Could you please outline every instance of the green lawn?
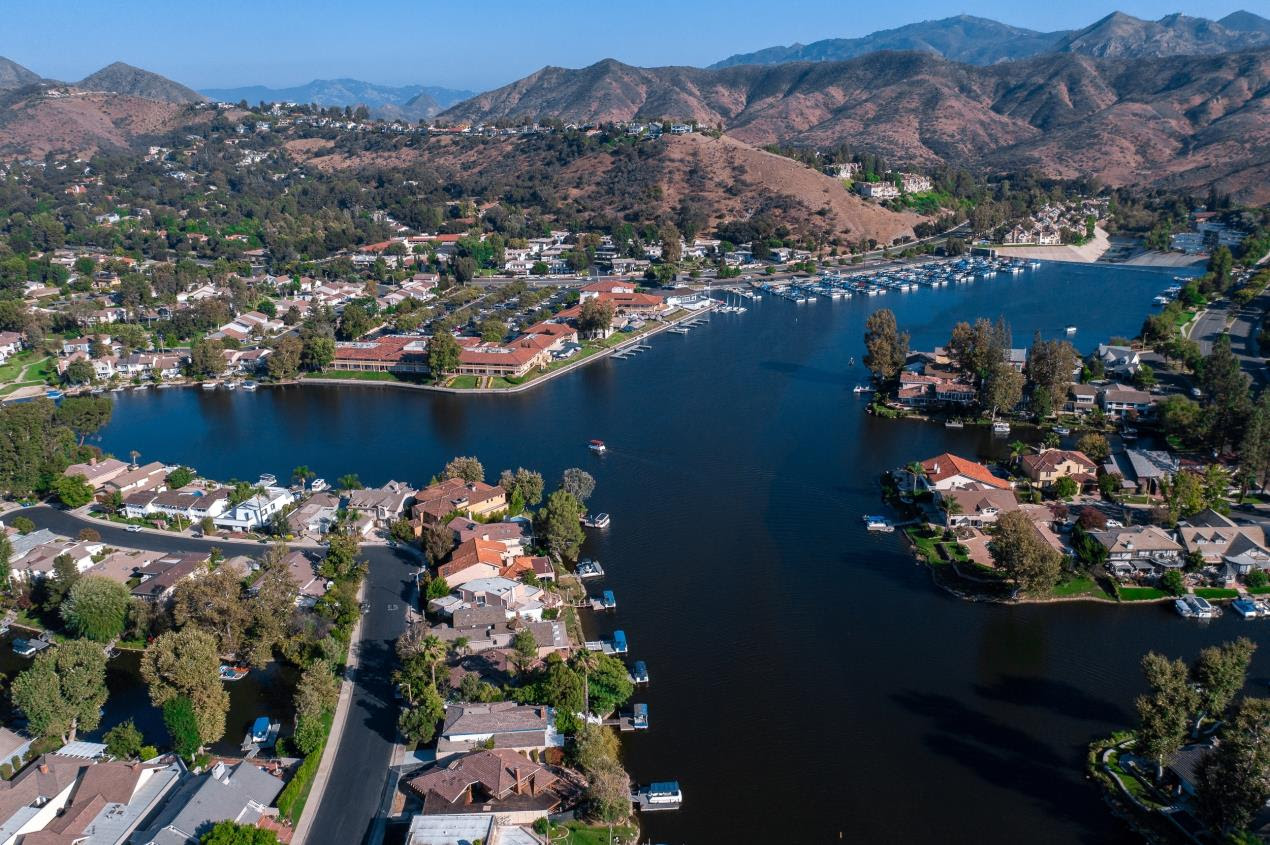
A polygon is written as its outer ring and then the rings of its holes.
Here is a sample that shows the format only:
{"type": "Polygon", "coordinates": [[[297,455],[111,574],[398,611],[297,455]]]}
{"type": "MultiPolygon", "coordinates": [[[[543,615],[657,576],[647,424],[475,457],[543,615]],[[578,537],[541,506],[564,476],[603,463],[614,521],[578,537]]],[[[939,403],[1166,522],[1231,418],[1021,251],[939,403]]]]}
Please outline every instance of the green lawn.
{"type": "Polygon", "coordinates": [[[609,845],[610,841],[614,842],[633,843],[637,841],[639,832],[637,828],[632,827],[616,826],[612,829],[612,841],[610,837],[610,829],[606,827],[593,827],[575,821],[569,822],[564,826],[570,834],[566,837],[559,837],[558,831],[560,827],[554,826],[551,841],[555,845],[609,845]]]}
{"type": "Polygon", "coordinates": [[[472,375],[460,375],[451,379],[447,386],[457,389],[474,389],[477,385],[477,377],[472,375]]]}
{"type": "Polygon", "coordinates": [[[1270,585],[1266,585],[1268,586],[1257,588],[1248,588],[1248,593],[1258,595],[1270,594],[1270,585]]]}
{"type": "Polygon", "coordinates": [[[1239,597],[1239,592],[1233,589],[1215,588],[1198,588],[1194,590],[1194,595],[1210,600],[1221,600],[1234,599],[1239,597]]]}
{"type": "Polygon", "coordinates": [[[399,377],[389,372],[363,371],[325,370],[306,377],[315,378],[336,379],[391,382],[402,381],[399,377]]]}
{"type": "Polygon", "coordinates": [[[1126,602],[1155,600],[1168,597],[1167,593],[1160,589],[1148,587],[1121,587],[1119,591],[1121,600],[1126,602]]]}
{"type": "Polygon", "coordinates": [[[16,380],[29,365],[37,361],[37,352],[33,350],[24,350],[0,365],[0,381],[9,382],[16,380]]]}
{"type": "Polygon", "coordinates": [[[1085,596],[1108,599],[1112,598],[1096,579],[1086,576],[1069,580],[1059,584],[1052,590],[1052,595],[1056,597],[1074,597],[1085,596]]]}

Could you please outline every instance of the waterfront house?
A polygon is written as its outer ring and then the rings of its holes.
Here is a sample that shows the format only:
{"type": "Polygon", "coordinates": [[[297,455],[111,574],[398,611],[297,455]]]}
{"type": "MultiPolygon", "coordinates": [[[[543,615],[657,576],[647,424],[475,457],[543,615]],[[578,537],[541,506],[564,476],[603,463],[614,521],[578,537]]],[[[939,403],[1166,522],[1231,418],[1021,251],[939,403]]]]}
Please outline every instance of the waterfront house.
{"type": "Polygon", "coordinates": [[[1139,351],[1129,347],[1100,344],[1097,350],[1096,355],[1103,365],[1105,371],[1108,375],[1124,377],[1133,377],[1141,367],[1141,357],[1139,351]]]}
{"type": "Polygon", "coordinates": [[[66,805],[83,769],[93,764],[90,760],[69,757],[58,754],[45,754],[10,780],[0,780],[0,835],[6,843],[17,842],[19,837],[42,829],[51,822],[66,805]]]}
{"type": "Polygon", "coordinates": [[[1225,582],[1246,576],[1253,571],[1270,569],[1270,555],[1262,526],[1254,524],[1238,525],[1228,517],[1210,508],[1189,517],[1178,526],[1178,533],[1181,543],[1187,554],[1200,554],[1206,566],[1213,568],[1218,578],[1225,582]]]}
{"type": "Polygon", "coordinates": [[[1168,532],[1155,526],[1132,526],[1089,533],[1108,551],[1107,565],[1112,574],[1119,578],[1160,575],[1164,570],[1181,568],[1184,562],[1182,546],[1173,539],[1168,532]]]}
{"type": "Polygon", "coordinates": [[[1149,393],[1120,384],[1112,384],[1102,388],[1099,392],[1098,401],[1104,412],[1112,418],[1119,418],[1129,415],[1140,416],[1146,414],[1151,408],[1153,399],[1149,393]]]}
{"type": "Polygon", "coordinates": [[[945,510],[945,527],[950,528],[967,527],[980,528],[995,524],[1001,515],[1018,509],[1018,505],[1012,490],[991,488],[981,489],[959,489],[955,488],[936,492],[941,502],[956,505],[945,510]]]}
{"type": "Polygon", "coordinates": [[[102,488],[106,494],[111,495],[117,492],[124,496],[134,492],[163,489],[169,469],[159,461],[150,463],[124,472],[103,483],[102,488]]]}
{"type": "Polygon", "coordinates": [[[562,796],[553,788],[559,779],[544,766],[513,750],[494,748],[455,756],[408,780],[406,786],[423,800],[423,814],[477,812],[484,813],[493,812],[510,822],[529,822],[555,811],[562,802],[562,796]]]}
{"type": "Polygon", "coordinates": [[[922,481],[927,489],[939,491],[957,489],[972,489],[993,488],[1008,490],[1013,486],[1008,480],[995,476],[986,466],[950,453],[944,453],[921,462],[923,473],[922,481]]]}
{"type": "Polygon", "coordinates": [[[464,607],[494,607],[502,609],[507,620],[516,617],[534,622],[541,621],[544,607],[559,605],[560,599],[555,593],[549,594],[540,588],[498,576],[473,579],[461,585],[451,595],[429,602],[429,609],[447,616],[464,607]]]}
{"type": "Polygon", "coordinates": [[[219,516],[214,518],[214,523],[219,527],[237,531],[252,531],[268,524],[276,514],[281,513],[295,498],[288,489],[268,485],[263,491],[232,507],[219,516]]]}
{"type": "Polygon", "coordinates": [[[65,556],[74,564],[76,571],[82,574],[94,565],[93,557],[101,553],[105,547],[100,541],[84,541],[59,538],[35,546],[19,556],[16,552],[11,556],[11,577],[29,580],[37,580],[52,574],[57,558],[65,556]]]}
{"type": "Polygon", "coordinates": [[[223,821],[232,821],[251,827],[263,818],[277,815],[272,805],[284,786],[283,781],[245,760],[234,765],[217,761],[208,772],[187,778],[171,792],[141,833],[133,835],[132,845],[193,845],[216,824],[223,821]]]}
{"type": "Polygon", "coordinates": [[[288,525],[293,533],[317,538],[330,531],[332,526],[337,523],[340,504],[338,496],[328,492],[319,492],[311,496],[288,515],[288,525]]]}
{"type": "Polygon", "coordinates": [[[104,485],[127,471],[129,464],[113,458],[107,458],[101,459],[93,458],[85,463],[73,464],[67,467],[62,474],[68,477],[82,476],[94,490],[101,490],[104,485]]]}
{"type": "Polygon", "coordinates": [[[423,524],[440,523],[455,512],[468,518],[485,517],[506,509],[507,505],[505,491],[499,486],[492,486],[480,481],[468,482],[460,478],[446,479],[415,493],[415,503],[412,508],[412,520],[415,524],[417,535],[421,534],[423,524]]]}
{"type": "Polygon", "coordinates": [[[561,747],[564,739],[554,730],[554,715],[551,708],[537,705],[525,705],[504,701],[489,703],[465,703],[451,704],[446,707],[445,720],[437,740],[436,759],[442,761],[449,757],[487,747],[512,750],[527,754],[544,751],[549,747],[561,747]]]}
{"type": "Polygon", "coordinates": [[[978,395],[975,387],[957,375],[935,374],[930,370],[920,373],[905,369],[900,372],[896,398],[901,404],[914,407],[921,407],[938,404],[957,405],[968,405],[973,403],[978,395]]]}
{"type": "Polygon", "coordinates": [[[401,515],[407,502],[416,494],[413,487],[402,482],[390,481],[378,488],[369,488],[354,490],[349,493],[347,505],[349,510],[364,512],[372,515],[377,524],[385,525],[401,515]]]}
{"type": "Polygon", "coordinates": [[[456,609],[452,614],[450,624],[441,623],[430,627],[429,632],[446,643],[453,643],[461,638],[466,641],[466,652],[479,653],[495,649],[510,649],[518,630],[528,630],[534,638],[537,648],[537,656],[541,659],[554,652],[567,654],[573,648],[564,622],[559,619],[529,622],[518,619],[508,620],[504,611],[497,607],[467,607],[456,609]]]}
{"type": "Polygon", "coordinates": [[[289,577],[296,587],[297,593],[295,600],[297,607],[310,608],[329,590],[329,583],[319,575],[317,567],[309,555],[301,551],[290,551],[283,560],[289,577]]]}
{"type": "Polygon", "coordinates": [[[1098,387],[1088,384],[1072,383],[1068,389],[1068,400],[1065,409],[1074,412],[1088,412],[1097,406],[1098,387]]]}
{"type": "Polygon", "coordinates": [[[1020,467],[1028,478],[1044,487],[1048,487],[1060,478],[1070,477],[1080,485],[1096,482],[1097,464],[1082,452],[1076,450],[1044,449],[1038,454],[1024,455],[1019,461],[1020,467]]]}
{"type": "Polygon", "coordinates": [[[451,553],[450,560],[438,567],[438,574],[452,589],[473,580],[498,576],[502,573],[505,557],[509,556],[505,546],[498,542],[472,538],[461,543],[451,553]]]}
{"type": "Polygon", "coordinates": [[[166,763],[98,762],[81,768],[65,802],[55,800],[56,814],[40,827],[35,827],[50,808],[47,804],[21,827],[30,831],[20,838],[24,845],[123,845],[146,816],[156,809],[184,772],[183,766],[174,760],[166,763]]]}
{"type": "Polygon", "coordinates": [[[185,579],[206,572],[209,556],[202,553],[183,553],[181,554],[167,555],[151,562],[137,571],[142,581],[131,591],[133,596],[152,603],[157,603],[168,599],[179,582],[185,579]]]}
{"type": "Polygon", "coordinates": [[[432,815],[417,814],[411,818],[404,845],[461,845],[465,843],[496,843],[500,845],[542,845],[542,839],[525,826],[514,824],[493,813],[446,814],[440,813],[432,815]]]}

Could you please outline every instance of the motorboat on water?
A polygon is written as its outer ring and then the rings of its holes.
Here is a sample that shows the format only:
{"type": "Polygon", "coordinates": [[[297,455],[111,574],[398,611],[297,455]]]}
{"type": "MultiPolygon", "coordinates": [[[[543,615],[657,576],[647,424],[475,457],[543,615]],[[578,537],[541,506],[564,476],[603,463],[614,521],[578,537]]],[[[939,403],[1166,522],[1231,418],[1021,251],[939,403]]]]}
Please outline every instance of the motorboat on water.
{"type": "Polygon", "coordinates": [[[606,444],[602,440],[596,439],[589,440],[588,448],[593,452],[598,453],[605,453],[607,450],[606,444]]]}
{"type": "Polygon", "coordinates": [[[876,515],[866,515],[862,517],[866,525],[867,530],[875,532],[890,533],[894,531],[894,526],[889,520],[884,517],[876,515]]]}
{"type": "Polygon", "coordinates": [[[1203,619],[1214,618],[1221,612],[1203,597],[1194,595],[1186,595],[1175,600],[1174,607],[1181,616],[1188,618],[1199,618],[1203,619]]]}

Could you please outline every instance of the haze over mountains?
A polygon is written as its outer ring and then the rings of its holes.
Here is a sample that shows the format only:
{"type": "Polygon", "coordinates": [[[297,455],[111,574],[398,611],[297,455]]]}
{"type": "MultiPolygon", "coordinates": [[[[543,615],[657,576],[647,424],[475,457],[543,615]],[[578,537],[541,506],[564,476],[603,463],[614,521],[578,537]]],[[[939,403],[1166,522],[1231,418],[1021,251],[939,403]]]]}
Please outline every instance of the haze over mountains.
{"type": "Polygon", "coordinates": [[[710,66],[715,69],[745,64],[776,64],[799,61],[839,61],[882,50],[911,50],[934,53],[954,61],[980,65],[1016,60],[1051,52],[1072,52],[1098,56],[1151,56],[1219,53],[1270,45],[1270,20],[1242,10],[1215,21],[1176,14],[1153,21],[1143,20],[1117,11],[1081,30],[1040,32],[967,15],[911,24],[852,39],[828,39],[805,45],[776,46],[750,53],[732,55],[710,66]]]}
{"type": "Polygon", "coordinates": [[[280,88],[273,88],[258,85],[234,88],[205,88],[200,92],[211,99],[227,102],[246,101],[251,104],[262,102],[281,102],[314,103],[323,106],[366,106],[374,114],[385,118],[414,120],[432,117],[440,111],[472,96],[475,92],[423,85],[389,86],[345,78],[335,79],[317,79],[303,85],[280,88]]]}
{"type": "MultiPolygon", "coordinates": [[[[291,88],[207,89],[220,100],[317,102],[326,105],[367,105],[375,116],[472,124],[557,118],[578,123],[663,118],[721,127],[732,139],[755,146],[776,143],[825,147],[844,143],[861,152],[880,154],[896,166],[931,167],[943,164],[1001,170],[1034,167],[1057,177],[1097,176],[1108,183],[1221,189],[1254,201],[1270,200],[1270,19],[1239,11],[1216,22],[1176,15],[1149,22],[1116,12],[1077,32],[1039,33],[967,16],[911,25],[858,39],[829,41],[730,58],[711,69],[683,67],[638,68],[610,59],[577,70],[550,66],[501,88],[455,102],[468,92],[418,86],[381,86],[350,79],[319,80],[291,88]],[[844,61],[834,56],[863,51],[844,61]]],[[[57,149],[88,150],[120,145],[198,118],[184,106],[203,100],[205,95],[153,73],[118,62],[67,86],[0,58],[0,155],[38,155],[57,149]],[[48,87],[103,92],[91,97],[48,97],[48,87]]]]}

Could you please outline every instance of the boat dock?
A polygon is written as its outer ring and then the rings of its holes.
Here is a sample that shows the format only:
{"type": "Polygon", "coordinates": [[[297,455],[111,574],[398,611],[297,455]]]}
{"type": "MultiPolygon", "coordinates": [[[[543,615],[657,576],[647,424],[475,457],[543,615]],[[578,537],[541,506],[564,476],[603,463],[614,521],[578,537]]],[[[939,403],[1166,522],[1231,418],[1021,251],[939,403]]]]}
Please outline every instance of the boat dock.
{"type": "Polygon", "coordinates": [[[683,794],[677,781],[652,782],[636,790],[631,796],[632,803],[637,810],[644,812],[671,810],[678,810],[683,804],[683,794]]]}
{"type": "Polygon", "coordinates": [[[631,732],[648,729],[649,725],[648,708],[647,704],[635,704],[631,713],[620,714],[616,717],[604,720],[603,725],[618,728],[620,732],[631,732]]]}
{"type": "Polygon", "coordinates": [[[47,632],[38,637],[30,639],[22,638],[14,638],[12,645],[13,651],[20,656],[26,657],[30,657],[47,648],[51,645],[51,641],[47,632]]]}
{"type": "Polygon", "coordinates": [[[627,641],[623,631],[619,630],[613,632],[612,638],[607,640],[586,641],[583,646],[590,651],[594,651],[612,655],[623,654],[627,653],[628,649],[627,641]]]}
{"type": "Polygon", "coordinates": [[[575,568],[574,575],[580,579],[586,579],[603,577],[605,573],[604,570],[599,562],[591,559],[584,559],[579,562],[575,568]]]}
{"type": "Polygon", "coordinates": [[[604,590],[599,597],[590,597],[588,600],[588,605],[592,610],[597,611],[615,610],[617,606],[615,596],[611,590],[604,590]]]}

